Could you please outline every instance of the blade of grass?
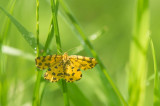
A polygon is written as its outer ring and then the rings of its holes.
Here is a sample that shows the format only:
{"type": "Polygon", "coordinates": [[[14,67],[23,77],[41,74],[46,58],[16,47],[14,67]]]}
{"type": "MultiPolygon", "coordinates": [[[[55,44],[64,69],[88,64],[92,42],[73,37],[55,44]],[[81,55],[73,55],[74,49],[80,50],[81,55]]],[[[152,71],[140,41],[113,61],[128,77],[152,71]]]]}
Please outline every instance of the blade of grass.
{"type": "Polygon", "coordinates": [[[153,105],[155,106],[159,106],[160,104],[160,90],[159,85],[160,87],[159,83],[158,72],[157,67],[156,56],[154,47],[152,39],[150,39],[150,41],[152,52],[153,59],[154,65],[154,101],[153,105]]]}
{"type": "Polygon", "coordinates": [[[7,102],[8,88],[9,90],[8,86],[9,87],[7,78],[6,77],[5,66],[6,60],[5,56],[6,57],[2,52],[1,50],[2,50],[0,46],[1,51],[0,49],[0,72],[1,70],[0,75],[0,93],[1,91],[0,96],[0,105],[5,106],[7,106],[8,100],[7,102]]]}
{"type": "MultiPolygon", "coordinates": [[[[4,24],[4,28],[3,26],[4,30],[3,28],[2,32],[3,33],[2,36],[0,37],[0,41],[2,39],[4,39],[2,40],[6,42],[8,40],[6,40],[8,36],[8,34],[9,28],[11,23],[9,19],[7,17],[7,19],[4,24]]],[[[16,0],[10,0],[10,5],[8,5],[8,8],[11,8],[9,10],[12,15],[13,11],[13,10],[15,6],[16,0]]]]}
{"type": "MultiPolygon", "coordinates": [[[[40,89],[40,85],[41,81],[42,71],[37,68],[37,78],[35,84],[33,95],[33,97],[32,106],[40,106],[40,99],[41,101],[39,93],[40,89]]],[[[36,0],[36,28],[37,42],[37,49],[36,47],[37,52],[36,54],[38,58],[39,55],[40,57],[39,46],[39,0],[36,0]]]]}
{"type": "MultiPolygon", "coordinates": [[[[14,22],[14,24],[17,28],[20,33],[21,33],[23,37],[33,49],[37,49],[36,48],[37,45],[36,40],[33,34],[25,29],[17,20],[6,11],[0,6],[0,10],[2,10],[8,17],[11,21],[13,24],[14,22]]],[[[39,50],[43,49],[42,45],[41,44],[39,49],[41,49],[39,50]]]]}
{"type": "Polygon", "coordinates": [[[62,53],[61,46],[60,38],[59,33],[58,25],[57,18],[57,13],[58,9],[59,1],[55,0],[50,0],[51,4],[52,14],[52,18],[54,26],[54,34],[56,38],[56,43],[58,54],[61,53],[62,53]]]}
{"type": "MultiPolygon", "coordinates": [[[[57,50],[58,52],[57,51],[58,55],[60,51],[60,53],[62,53],[61,46],[60,38],[58,24],[57,17],[57,13],[58,11],[59,1],[57,0],[52,1],[54,0],[50,0],[51,4],[52,12],[52,16],[54,27],[54,32],[56,39],[57,50]]],[[[70,104],[69,105],[69,100],[67,88],[67,84],[65,80],[63,78],[62,81],[62,88],[63,92],[64,102],[65,106],[69,106],[70,104]]]]}
{"type": "MultiPolygon", "coordinates": [[[[18,30],[22,35],[23,38],[24,36],[24,38],[28,44],[32,47],[33,50],[35,50],[36,44],[36,39],[33,35],[32,37],[33,33],[31,36],[31,33],[26,29],[12,16],[8,13],[1,7],[0,8],[8,17],[11,21],[16,27],[18,30]]],[[[74,93],[75,94],[78,92],[80,95],[81,98],[82,96],[81,101],[84,101],[80,103],[82,104],[80,105],[85,105],[86,103],[90,104],[88,103],[92,104],[91,103],[85,96],[77,86],[73,83],[72,84],[77,87],[74,87],[74,90],[70,92],[70,94],[71,92],[70,97],[74,104],[75,102],[75,105],[78,105],[79,101],[78,103],[79,100],[74,98],[79,97],[79,95],[75,97],[74,93]]],[[[44,48],[40,43],[40,50],[44,48]]],[[[47,53],[52,54],[52,52],[48,49],[46,49],[50,51],[47,53]]]]}
{"type": "MultiPolygon", "coordinates": [[[[114,89],[113,90],[119,98],[119,99],[113,95],[112,94],[109,96],[110,100],[112,96],[113,97],[112,100],[112,104],[111,102],[112,106],[114,104],[118,105],[116,104],[121,104],[119,102],[120,99],[122,101],[123,105],[127,105],[127,103],[117,88],[111,79],[105,67],[101,61],[97,54],[93,48],[92,44],[90,42],[82,30],[80,26],[74,17],[70,12],[66,5],[64,4],[63,0],[60,0],[60,4],[62,5],[63,10],[70,20],[72,24],[71,24],[73,28],[74,29],[76,29],[74,30],[80,34],[76,34],[79,39],[81,42],[81,43],[90,55],[92,55],[97,59],[99,66],[100,71],[101,69],[100,73],[102,80],[102,81],[104,84],[106,88],[111,90],[110,87],[108,87],[108,85],[107,86],[106,81],[109,82],[110,85],[109,85],[110,86],[114,89]],[[115,102],[116,100],[116,103],[115,102]]],[[[110,91],[109,93],[111,93],[110,91]]]]}
{"type": "MultiPolygon", "coordinates": [[[[93,34],[89,36],[89,40],[92,41],[96,40],[97,38],[101,36],[105,33],[106,33],[106,29],[104,28],[100,30],[93,34]]],[[[76,54],[85,49],[82,47],[84,46],[80,45],[78,46],[73,49],[71,54],[76,54]]]]}
{"type": "MultiPolygon", "coordinates": [[[[153,74],[149,76],[147,80],[147,83],[150,83],[153,79],[154,81],[155,74],[153,74]]],[[[158,76],[160,79],[160,72],[158,72],[158,76]]]]}
{"type": "Polygon", "coordinates": [[[95,40],[101,36],[105,34],[106,34],[106,33],[108,30],[105,26],[104,27],[93,34],[89,36],[89,40],[91,41],[95,40]]]}
{"type": "MultiPolygon", "coordinates": [[[[45,45],[43,55],[44,56],[47,54],[51,53],[46,51],[50,49],[48,49],[54,36],[54,30],[53,19],[51,19],[51,21],[50,25],[47,39],[45,45]]],[[[46,84],[48,83],[42,83],[41,85],[41,89],[40,96],[41,94],[40,100],[41,98],[40,103],[41,105],[42,103],[41,104],[42,101],[42,97],[43,99],[45,89],[47,85],[46,84]]]]}
{"type": "Polygon", "coordinates": [[[45,45],[44,50],[43,56],[44,55],[48,54],[47,53],[47,49],[48,49],[51,42],[54,36],[53,32],[54,34],[54,29],[53,20],[51,18],[51,21],[48,35],[45,45]]]}
{"type": "Polygon", "coordinates": [[[37,49],[36,47],[37,51],[37,57],[40,56],[39,51],[40,51],[39,48],[39,0],[36,0],[36,28],[37,42],[37,49]]]}
{"type": "Polygon", "coordinates": [[[129,61],[130,62],[129,69],[130,67],[129,73],[129,77],[128,75],[129,81],[129,104],[133,106],[143,106],[144,104],[145,94],[146,84],[147,66],[146,52],[148,48],[148,42],[149,20],[149,0],[138,0],[137,2],[136,19],[134,29],[133,39],[131,43],[131,47],[129,61]]]}

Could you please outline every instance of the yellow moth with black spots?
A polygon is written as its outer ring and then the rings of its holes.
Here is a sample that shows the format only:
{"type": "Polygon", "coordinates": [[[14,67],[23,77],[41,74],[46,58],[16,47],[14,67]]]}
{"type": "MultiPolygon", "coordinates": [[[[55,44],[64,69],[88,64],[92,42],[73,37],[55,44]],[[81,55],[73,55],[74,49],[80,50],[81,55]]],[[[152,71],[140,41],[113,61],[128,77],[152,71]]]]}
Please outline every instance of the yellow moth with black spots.
{"type": "Polygon", "coordinates": [[[80,69],[85,70],[93,68],[97,63],[96,59],[95,58],[87,57],[83,56],[75,55],[68,56],[67,53],[62,54],[64,55],[52,55],[42,56],[38,57],[35,59],[37,68],[42,69],[48,69],[46,73],[45,72],[44,77],[46,80],[50,80],[52,82],[56,82],[60,80],[61,79],[65,79],[67,83],[68,82],[73,82],[81,79],[82,75],[80,69]]]}

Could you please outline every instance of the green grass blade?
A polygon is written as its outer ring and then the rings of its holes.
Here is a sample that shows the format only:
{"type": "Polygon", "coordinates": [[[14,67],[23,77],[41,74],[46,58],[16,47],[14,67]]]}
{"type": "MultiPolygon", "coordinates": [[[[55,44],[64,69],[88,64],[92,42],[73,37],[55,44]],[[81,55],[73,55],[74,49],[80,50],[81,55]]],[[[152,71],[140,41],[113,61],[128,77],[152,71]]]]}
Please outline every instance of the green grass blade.
{"type": "Polygon", "coordinates": [[[54,36],[54,29],[53,20],[51,20],[49,31],[47,39],[45,44],[43,56],[44,55],[48,54],[47,53],[47,49],[49,48],[49,44],[50,45],[52,40],[54,36]]]}
{"type": "Polygon", "coordinates": [[[37,48],[37,53],[36,53],[38,58],[39,55],[40,57],[39,50],[39,0],[36,0],[36,28],[37,42],[37,46],[36,50],[37,48]]]}
{"type": "Polygon", "coordinates": [[[39,93],[41,80],[42,75],[42,71],[38,69],[37,72],[38,70],[37,77],[34,90],[33,98],[32,105],[35,106],[40,106],[40,101],[41,103],[40,99],[41,101],[39,93]]]}
{"type": "Polygon", "coordinates": [[[56,6],[60,3],[56,0],[55,1],[51,0],[51,4],[52,14],[52,18],[54,26],[54,34],[56,38],[56,43],[58,54],[61,53],[62,53],[61,46],[61,42],[60,38],[58,25],[57,16],[58,6],[56,6]],[[54,4],[54,2],[55,2],[55,3],[54,4]]]}
{"type": "MultiPolygon", "coordinates": [[[[1,7],[0,6],[0,10],[2,10],[8,17],[11,21],[17,28],[20,33],[21,33],[24,38],[33,49],[35,49],[37,46],[36,40],[34,36],[31,32],[27,31],[28,30],[23,27],[25,26],[23,26],[12,16],[6,11],[1,7]]],[[[42,46],[43,45],[40,45],[40,49],[43,49],[42,46]]]]}
{"type": "Polygon", "coordinates": [[[148,43],[149,21],[149,0],[138,0],[137,3],[136,19],[134,29],[133,39],[131,43],[131,47],[129,61],[130,62],[129,67],[129,77],[128,75],[129,81],[129,104],[133,106],[138,106],[136,105],[142,106],[144,105],[146,84],[147,66],[147,61],[146,54],[148,47],[148,43]]]}
{"type": "Polygon", "coordinates": [[[6,78],[7,75],[6,74],[5,70],[6,56],[2,53],[1,49],[2,50],[0,46],[1,51],[0,49],[0,72],[1,70],[0,75],[0,79],[1,77],[0,82],[0,93],[1,91],[0,96],[0,105],[5,106],[7,106],[8,102],[7,100],[8,96],[8,90],[9,90],[8,86],[9,88],[8,81],[6,78]]]}
{"type": "MultiPolygon", "coordinates": [[[[52,12],[52,16],[54,27],[54,33],[56,38],[56,42],[58,54],[61,53],[62,53],[61,44],[59,32],[59,30],[57,18],[57,14],[58,10],[59,2],[58,0],[53,0],[55,1],[51,0],[51,6],[52,12]]],[[[69,106],[70,104],[69,105],[69,100],[67,88],[67,84],[65,80],[63,78],[62,81],[62,88],[63,92],[64,102],[65,106],[69,106]]]]}
{"type": "MultiPolygon", "coordinates": [[[[106,34],[106,29],[104,28],[100,30],[93,34],[89,36],[89,40],[92,41],[96,40],[98,38],[104,34],[105,32],[106,34]]],[[[78,46],[73,49],[71,54],[76,54],[85,49],[82,47],[84,46],[80,45],[78,46]]]]}
{"type": "MultiPolygon", "coordinates": [[[[153,74],[149,76],[147,80],[147,84],[150,84],[153,79],[154,81],[155,74],[153,74]]],[[[160,79],[160,72],[158,72],[158,76],[160,79]]]]}
{"type": "MultiPolygon", "coordinates": [[[[4,28],[3,26],[4,30],[3,28],[2,33],[3,33],[1,37],[0,35],[0,40],[3,39],[3,41],[8,41],[6,40],[8,37],[8,31],[11,23],[8,18],[7,19],[4,24],[4,28]]],[[[10,5],[7,6],[11,9],[9,9],[11,15],[13,12],[13,10],[15,6],[16,0],[10,0],[10,5]]]]}
{"type": "Polygon", "coordinates": [[[153,102],[154,106],[159,106],[160,104],[160,92],[159,83],[159,79],[157,67],[156,56],[154,47],[152,39],[150,41],[152,52],[153,59],[154,65],[154,104],[153,102]]]}
{"type": "MultiPolygon", "coordinates": [[[[53,38],[54,37],[54,25],[53,25],[53,19],[51,19],[50,27],[49,28],[48,36],[45,44],[45,43],[44,52],[43,52],[43,56],[47,55],[47,54],[50,54],[50,52],[48,52],[49,50],[48,48],[49,48],[50,45],[53,38]],[[47,50],[48,50],[48,51],[47,50]]],[[[40,104],[42,104],[41,102],[42,102],[42,99],[44,95],[45,87],[47,86],[47,83],[43,83],[43,84],[41,84],[41,92],[40,92],[41,98],[40,98],[41,100],[40,100],[40,104]]]]}
{"type": "MultiPolygon", "coordinates": [[[[39,94],[40,90],[40,86],[41,82],[42,71],[37,68],[37,78],[35,84],[33,95],[33,97],[32,106],[40,106],[40,102],[41,104],[40,99],[41,101],[40,96],[40,92],[39,94]]],[[[40,54],[39,50],[40,52],[39,47],[39,0],[36,0],[36,28],[37,42],[37,48],[36,46],[37,54],[36,52],[37,57],[41,55],[40,54]]]]}
{"type": "Polygon", "coordinates": [[[60,0],[60,4],[61,4],[65,13],[69,18],[72,24],[71,23],[73,30],[74,28],[77,33],[78,31],[78,34],[76,34],[79,39],[87,52],[91,55],[93,55],[97,60],[99,65],[99,69],[102,71],[99,71],[100,75],[102,79],[102,81],[104,84],[106,88],[107,89],[111,91],[107,93],[111,95],[109,96],[108,94],[109,99],[113,102],[110,102],[110,106],[111,104],[114,105],[112,104],[116,105],[120,105],[120,104],[119,100],[121,100],[124,105],[127,105],[127,103],[115,85],[108,74],[105,67],[101,61],[97,54],[93,48],[92,44],[90,42],[82,30],[80,26],[76,20],[73,16],[69,11],[67,7],[65,5],[62,0],[60,0]],[[119,98],[118,100],[118,98],[114,95],[117,95],[119,98]],[[112,88],[114,89],[109,89],[112,88]],[[111,87],[108,87],[109,86],[111,87]],[[115,94],[114,93],[115,91],[115,94]]]}

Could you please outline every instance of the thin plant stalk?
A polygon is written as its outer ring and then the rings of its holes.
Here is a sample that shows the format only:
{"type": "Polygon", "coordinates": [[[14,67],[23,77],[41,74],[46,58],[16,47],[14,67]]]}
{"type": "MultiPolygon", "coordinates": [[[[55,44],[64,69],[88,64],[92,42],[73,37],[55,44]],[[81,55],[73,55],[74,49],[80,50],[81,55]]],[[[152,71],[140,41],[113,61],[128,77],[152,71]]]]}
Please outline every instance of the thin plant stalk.
{"type": "MultiPolygon", "coordinates": [[[[40,71],[37,67],[37,77],[35,85],[33,97],[32,106],[40,106],[40,95],[39,97],[40,85],[41,81],[42,71],[40,71]]],[[[37,57],[40,56],[39,49],[39,0],[36,0],[36,28],[37,42],[37,49],[36,47],[37,53],[36,55],[37,57]]]]}
{"type": "Polygon", "coordinates": [[[36,0],[36,5],[37,3],[36,8],[36,28],[37,42],[37,46],[36,51],[37,49],[37,58],[39,55],[39,0],[36,0]]]}
{"type": "Polygon", "coordinates": [[[54,31],[53,20],[51,19],[50,27],[49,30],[47,39],[45,44],[43,56],[44,55],[48,54],[47,53],[47,49],[48,49],[53,37],[54,37],[54,33],[53,35],[54,31]]]}
{"type": "MultiPolygon", "coordinates": [[[[49,49],[48,49],[54,36],[54,30],[53,19],[51,19],[50,27],[49,30],[47,39],[45,45],[44,49],[43,56],[47,55],[49,52],[48,53],[49,49]],[[47,52],[47,50],[48,50],[48,51],[47,52]]],[[[46,84],[45,82],[43,86],[41,86],[42,88],[41,87],[42,91],[41,93],[41,97],[40,100],[41,98],[40,103],[41,103],[43,96],[46,86],[46,84]]]]}
{"type": "MultiPolygon", "coordinates": [[[[57,52],[58,54],[62,53],[61,45],[59,31],[57,17],[58,8],[59,4],[59,0],[49,0],[51,1],[52,15],[53,22],[54,26],[54,32],[56,39],[57,52]]],[[[62,81],[62,89],[63,93],[64,101],[65,106],[69,106],[69,100],[67,88],[67,84],[65,80],[63,78],[62,81]]]]}
{"type": "Polygon", "coordinates": [[[153,60],[154,64],[154,100],[153,105],[155,106],[159,106],[160,104],[160,88],[158,87],[160,87],[159,83],[159,79],[157,67],[156,55],[153,42],[151,38],[150,41],[150,43],[152,51],[153,60]]]}

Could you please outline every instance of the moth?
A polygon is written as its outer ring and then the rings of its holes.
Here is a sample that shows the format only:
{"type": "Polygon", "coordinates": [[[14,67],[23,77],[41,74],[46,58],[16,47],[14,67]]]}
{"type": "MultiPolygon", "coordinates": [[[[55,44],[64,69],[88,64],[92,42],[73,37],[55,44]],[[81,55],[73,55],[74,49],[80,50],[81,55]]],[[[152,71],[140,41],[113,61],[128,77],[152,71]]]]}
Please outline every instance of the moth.
{"type": "Polygon", "coordinates": [[[37,68],[42,69],[40,70],[47,69],[46,73],[44,75],[44,79],[49,80],[52,82],[56,82],[60,80],[61,79],[65,79],[67,83],[68,82],[73,82],[81,79],[82,78],[82,74],[81,70],[84,70],[91,69],[96,66],[97,62],[95,58],[88,57],[76,55],[67,56],[69,55],[66,53],[62,54],[64,55],[54,55],[40,56],[35,59],[36,64],[37,68]]]}

